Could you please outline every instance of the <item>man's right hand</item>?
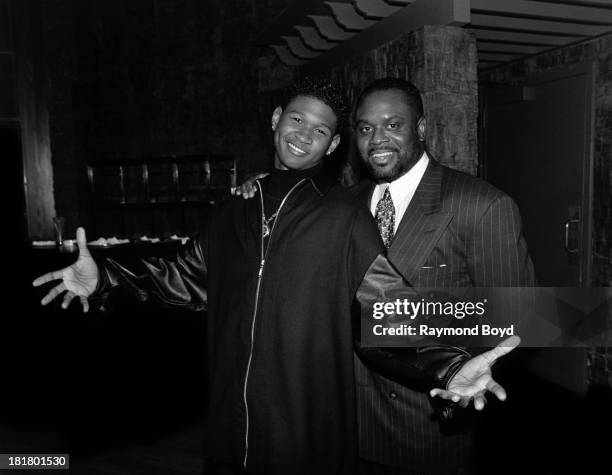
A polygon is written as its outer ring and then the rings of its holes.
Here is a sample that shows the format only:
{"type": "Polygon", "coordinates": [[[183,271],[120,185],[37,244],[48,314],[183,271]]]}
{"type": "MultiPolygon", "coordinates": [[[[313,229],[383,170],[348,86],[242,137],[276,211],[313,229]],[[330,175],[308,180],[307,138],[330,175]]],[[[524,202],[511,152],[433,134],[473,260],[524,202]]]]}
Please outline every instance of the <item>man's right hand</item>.
{"type": "Polygon", "coordinates": [[[48,282],[61,279],[63,281],[50,290],[41,301],[41,305],[46,305],[66,290],[61,307],[66,309],[74,297],[78,296],[81,302],[84,312],[89,311],[89,306],[88,297],[94,292],[97,287],[99,276],[99,270],[87,247],[86,233],[84,228],[80,227],[77,230],[77,243],[79,250],[78,260],[71,265],[63,269],[45,274],[39,277],[33,281],[33,286],[37,287],[48,282]]]}

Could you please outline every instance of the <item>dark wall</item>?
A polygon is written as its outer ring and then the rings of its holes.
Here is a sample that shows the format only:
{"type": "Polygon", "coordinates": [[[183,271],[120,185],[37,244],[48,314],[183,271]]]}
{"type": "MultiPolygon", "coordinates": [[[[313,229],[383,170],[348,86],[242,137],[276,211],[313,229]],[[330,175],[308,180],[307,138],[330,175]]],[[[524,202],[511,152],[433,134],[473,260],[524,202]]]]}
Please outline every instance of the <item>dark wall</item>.
{"type": "Polygon", "coordinates": [[[66,216],[66,229],[73,229],[79,223],[87,223],[87,189],[83,163],[93,160],[99,162],[128,157],[140,158],[174,155],[231,154],[238,158],[240,170],[260,169],[270,161],[269,112],[265,96],[259,96],[258,58],[267,53],[250,45],[254,37],[287,3],[283,0],[238,1],[160,0],[54,0],[41,2],[46,64],[50,89],[49,103],[56,206],[57,215],[66,216]]]}
{"type": "MultiPolygon", "coordinates": [[[[421,90],[427,121],[426,139],[428,151],[440,162],[453,168],[475,175],[478,167],[477,135],[478,96],[476,46],[474,38],[463,28],[440,26],[425,26],[361,54],[356,54],[334,67],[320,73],[328,75],[345,89],[350,100],[354,100],[362,89],[374,79],[391,76],[404,78],[414,83],[421,90]]],[[[355,151],[349,151],[349,162],[354,163],[358,161],[355,151]]]]}
{"type": "Polygon", "coordinates": [[[19,207],[19,214],[25,213],[27,234],[21,237],[39,238],[52,231],[54,211],[51,153],[49,139],[49,122],[47,102],[47,79],[43,64],[43,40],[41,32],[41,20],[40,2],[33,0],[0,0],[0,128],[11,136],[0,150],[8,163],[15,159],[21,162],[17,171],[18,176],[7,170],[7,187],[19,195],[14,199],[13,204],[19,207]],[[15,189],[13,180],[19,178],[20,186],[15,189]]]}
{"type": "Polygon", "coordinates": [[[612,132],[612,35],[606,35],[595,40],[569,47],[559,49],[483,73],[480,79],[497,83],[513,83],[534,74],[563,66],[587,62],[593,62],[595,68],[594,75],[593,102],[594,109],[593,178],[593,228],[592,241],[593,249],[591,275],[591,286],[612,286],[612,132]]]}
{"type": "MultiPolygon", "coordinates": [[[[592,41],[556,50],[483,73],[480,80],[501,83],[511,83],[537,73],[561,66],[570,66],[577,63],[592,62],[594,66],[593,104],[594,108],[593,179],[593,197],[592,210],[593,228],[591,237],[593,249],[590,285],[609,287],[612,283],[612,35],[607,35],[592,41]]],[[[598,348],[589,350],[588,361],[589,380],[594,387],[612,387],[612,348],[598,348]]]]}

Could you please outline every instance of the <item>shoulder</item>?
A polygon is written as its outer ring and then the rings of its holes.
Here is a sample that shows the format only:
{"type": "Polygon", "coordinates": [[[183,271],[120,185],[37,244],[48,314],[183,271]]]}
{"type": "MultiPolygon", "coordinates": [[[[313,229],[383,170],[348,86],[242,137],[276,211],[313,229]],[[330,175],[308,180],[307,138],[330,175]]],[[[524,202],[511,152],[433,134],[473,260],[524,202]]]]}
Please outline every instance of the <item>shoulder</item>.
{"type": "Polygon", "coordinates": [[[230,222],[237,217],[245,216],[257,207],[260,200],[258,192],[254,197],[246,199],[238,195],[232,195],[224,197],[215,202],[210,209],[210,215],[209,222],[217,226],[221,224],[230,222]]]}
{"type": "Polygon", "coordinates": [[[346,189],[350,190],[350,193],[360,199],[366,199],[369,194],[374,186],[374,182],[368,179],[365,179],[346,189]]]}
{"type": "Polygon", "coordinates": [[[460,171],[438,164],[442,171],[441,190],[441,195],[443,206],[459,211],[469,209],[484,212],[489,208],[499,202],[506,202],[514,204],[511,198],[504,192],[487,182],[479,178],[472,176],[460,171]]]}
{"type": "Polygon", "coordinates": [[[365,208],[365,206],[354,193],[352,188],[346,188],[339,184],[334,184],[328,191],[323,198],[326,203],[332,210],[347,213],[355,213],[365,208]]]}

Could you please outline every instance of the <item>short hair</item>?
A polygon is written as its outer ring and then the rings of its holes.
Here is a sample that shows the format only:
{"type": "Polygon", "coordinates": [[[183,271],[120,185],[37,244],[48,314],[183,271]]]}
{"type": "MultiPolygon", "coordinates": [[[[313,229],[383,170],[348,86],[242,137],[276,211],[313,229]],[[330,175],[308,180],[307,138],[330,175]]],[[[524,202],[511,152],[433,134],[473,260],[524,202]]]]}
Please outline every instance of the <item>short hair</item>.
{"type": "Polygon", "coordinates": [[[423,103],[420,92],[414,84],[404,79],[390,77],[386,77],[374,81],[367,86],[365,88],[358,97],[353,108],[353,124],[355,121],[355,114],[359,107],[366,97],[373,93],[381,91],[396,90],[403,94],[408,104],[416,110],[418,119],[424,115],[423,103]]]}
{"type": "Polygon", "coordinates": [[[320,100],[332,109],[336,116],[337,122],[336,131],[339,131],[343,127],[348,111],[347,101],[342,91],[331,80],[324,78],[320,78],[306,77],[301,80],[293,84],[287,91],[283,103],[285,109],[292,100],[299,96],[311,97],[320,100]]]}

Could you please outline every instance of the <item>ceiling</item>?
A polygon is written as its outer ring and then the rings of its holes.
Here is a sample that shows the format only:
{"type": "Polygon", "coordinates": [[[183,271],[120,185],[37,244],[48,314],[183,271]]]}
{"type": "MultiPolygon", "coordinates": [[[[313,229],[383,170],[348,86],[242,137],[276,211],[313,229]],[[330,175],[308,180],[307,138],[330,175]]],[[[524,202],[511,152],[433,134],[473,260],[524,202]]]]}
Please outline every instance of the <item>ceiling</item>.
{"type": "Polygon", "coordinates": [[[320,67],[334,64],[351,55],[368,50],[424,25],[452,25],[470,29],[477,41],[479,68],[490,68],[528,56],[612,32],[612,0],[356,0],[295,0],[257,37],[257,44],[271,47],[285,64],[293,66],[320,67]]]}

